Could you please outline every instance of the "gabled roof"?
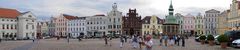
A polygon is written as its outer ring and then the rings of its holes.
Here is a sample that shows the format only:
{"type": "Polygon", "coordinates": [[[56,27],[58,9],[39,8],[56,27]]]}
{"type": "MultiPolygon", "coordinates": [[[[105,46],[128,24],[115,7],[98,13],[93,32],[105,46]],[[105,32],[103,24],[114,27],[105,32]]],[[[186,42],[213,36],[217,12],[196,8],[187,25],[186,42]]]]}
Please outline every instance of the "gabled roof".
{"type": "Polygon", "coordinates": [[[21,13],[18,11],[14,9],[1,8],[0,9],[0,18],[17,18],[17,15],[18,17],[21,13]]]}
{"type": "Polygon", "coordinates": [[[71,15],[63,14],[63,15],[66,19],[71,20],[77,18],[77,17],[71,15]]]}
{"type": "MultiPolygon", "coordinates": [[[[152,16],[146,16],[146,17],[142,19],[142,24],[150,24],[150,21],[152,16]]],[[[164,20],[159,18],[158,16],[157,18],[157,23],[159,24],[163,24],[164,22],[164,20]]]]}
{"type": "Polygon", "coordinates": [[[150,22],[151,16],[147,16],[142,19],[142,24],[150,24],[150,22]]]}
{"type": "Polygon", "coordinates": [[[220,13],[220,11],[214,9],[210,9],[212,10],[205,11],[205,13],[220,13]]]}

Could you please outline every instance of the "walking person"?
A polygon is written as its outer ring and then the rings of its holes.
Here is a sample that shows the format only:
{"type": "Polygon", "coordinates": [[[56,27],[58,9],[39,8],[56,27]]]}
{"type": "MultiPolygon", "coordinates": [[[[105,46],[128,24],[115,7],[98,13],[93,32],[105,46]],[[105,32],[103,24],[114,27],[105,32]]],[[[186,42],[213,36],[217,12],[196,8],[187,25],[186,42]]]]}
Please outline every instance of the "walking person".
{"type": "Polygon", "coordinates": [[[163,37],[163,36],[159,35],[159,46],[163,45],[162,44],[163,39],[162,41],[163,37]]]}
{"type": "Polygon", "coordinates": [[[127,38],[129,38],[125,35],[124,37],[125,41],[126,42],[127,42],[127,38]]]}
{"type": "Polygon", "coordinates": [[[136,35],[134,35],[132,39],[132,44],[134,49],[136,49],[137,48],[138,40],[136,35]]]}
{"type": "Polygon", "coordinates": [[[112,39],[111,35],[109,38],[109,45],[112,46],[111,42],[112,43],[111,39],[112,41],[112,39]]]}
{"type": "Polygon", "coordinates": [[[105,45],[109,45],[108,44],[107,36],[106,35],[102,36],[104,37],[105,45]]]}
{"type": "Polygon", "coordinates": [[[140,49],[142,49],[143,39],[140,35],[138,40],[140,49]]]}
{"type": "Polygon", "coordinates": [[[35,38],[33,36],[32,42],[35,42],[35,38]]]}
{"type": "Polygon", "coordinates": [[[78,38],[79,43],[82,39],[81,38],[81,34],[78,38]]]}
{"type": "Polygon", "coordinates": [[[185,39],[182,35],[181,39],[182,41],[182,47],[185,47],[185,39]]]}
{"type": "Polygon", "coordinates": [[[180,36],[179,35],[175,37],[178,39],[176,40],[177,46],[179,46],[180,36]]]}
{"type": "Polygon", "coordinates": [[[166,47],[168,43],[168,36],[166,35],[164,35],[164,43],[166,47]]]}
{"type": "Polygon", "coordinates": [[[170,46],[173,46],[174,44],[174,37],[170,37],[169,42],[170,46]]]}
{"type": "Polygon", "coordinates": [[[0,42],[1,44],[2,40],[0,37],[0,42]]]}
{"type": "Polygon", "coordinates": [[[120,36],[120,48],[124,47],[123,46],[124,40],[124,36],[120,36]]]}
{"type": "Polygon", "coordinates": [[[151,36],[147,36],[146,39],[146,40],[143,44],[145,45],[145,49],[143,50],[152,50],[153,42],[151,38],[151,36]]]}

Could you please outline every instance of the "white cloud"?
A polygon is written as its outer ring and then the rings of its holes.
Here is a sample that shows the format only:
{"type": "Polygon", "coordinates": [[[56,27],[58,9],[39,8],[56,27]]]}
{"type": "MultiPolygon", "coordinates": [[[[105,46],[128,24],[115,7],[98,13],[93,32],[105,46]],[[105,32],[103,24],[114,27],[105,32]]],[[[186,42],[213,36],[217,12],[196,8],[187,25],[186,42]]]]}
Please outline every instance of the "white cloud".
{"type": "MultiPolygon", "coordinates": [[[[9,5],[14,5],[16,6],[12,8],[14,8],[18,7],[25,8],[31,11],[37,15],[40,16],[44,15],[45,16],[49,16],[56,15],[60,13],[64,13],[73,15],[82,16],[89,16],[97,14],[105,14],[111,10],[111,5],[115,2],[117,2],[119,7],[118,8],[125,16],[129,9],[130,8],[136,8],[138,13],[143,17],[146,16],[156,15],[162,18],[163,18],[168,14],[168,10],[170,2],[170,0],[60,0],[37,0],[39,1],[31,0],[23,1],[15,0],[14,0],[12,1],[5,2],[6,3],[13,3],[9,5]]],[[[175,13],[180,13],[185,15],[189,13],[194,14],[201,12],[203,15],[204,11],[211,9],[216,9],[222,11],[228,9],[229,9],[231,1],[232,0],[173,0],[173,5],[175,9],[175,13]]],[[[0,2],[0,3],[1,5],[4,5],[4,4],[1,4],[2,2],[0,2]]]]}

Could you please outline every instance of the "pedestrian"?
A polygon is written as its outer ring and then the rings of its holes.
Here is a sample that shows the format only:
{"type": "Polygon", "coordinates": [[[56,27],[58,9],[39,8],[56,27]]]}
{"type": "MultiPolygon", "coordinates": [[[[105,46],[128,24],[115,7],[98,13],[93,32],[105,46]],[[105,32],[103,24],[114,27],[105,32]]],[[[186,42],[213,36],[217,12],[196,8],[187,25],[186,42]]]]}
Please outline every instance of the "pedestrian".
{"type": "Polygon", "coordinates": [[[132,41],[133,48],[136,49],[137,47],[138,41],[137,36],[133,36],[132,41]]]}
{"type": "Polygon", "coordinates": [[[109,45],[108,44],[107,36],[106,35],[102,36],[104,37],[105,45],[109,45]]]}
{"type": "Polygon", "coordinates": [[[125,35],[124,37],[125,41],[126,42],[127,42],[127,38],[129,38],[125,35]]]}
{"type": "Polygon", "coordinates": [[[139,48],[142,49],[142,47],[143,39],[140,35],[138,40],[139,44],[139,48]]]}
{"type": "Polygon", "coordinates": [[[112,46],[111,43],[112,43],[111,39],[112,41],[112,37],[109,37],[109,45],[112,46]]]}
{"type": "Polygon", "coordinates": [[[124,40],[124,36],[120,36],[120,48],[124,47],[123,46],[124,40]]]}
{"type": "Polygon", "coordinates": [[[61,37],[57,36],[57,40],[61,39],[59,38],[61,37]]]}
{"type": "Polygon", "coordinates": [[[185,39],[182,35],[181,39],[182,41],[182,47],[185,47],[185,39]]]}
{"type": "Polygon", "coordinates": [[[177,42],[177,46],[179,46],[180,36],[179,35],[175,37],[177,37],[176,44],[177,42]]]}
{"type": "Polygon", "coordinates": [[[81,40],[82,40],[80,35],[78,38],[79,43],[81,40]]]}
{"type": "Polygon", "coordinates": [[[0,44],[2,42],[2,38],[0,38],[0,44]]]}
{"type": "Polygon", "coordinates": [[[164,35],[164,43],[166,47],[168,43],[168,36],[166,35],[164,35]]]}
{"type": "Polygon", "coordinates": [[[34,36],[32,40],[34,43],[35,39],[34,36]]]}
{"type": "Polygon", "coordinates": [[[145,49],[143,50],[152,50],[153,42],[151,38],[151,36],[147,36],[146,39],[146,40],[143,44],[145,45],[145,49]]]}
{"type": "Polygon", "coordinates": [[[163,45],[162,44],[162,42],[163,36],[159,35],[159,46],[163,45]]]}
{"type": "Polygon", "coordinates": [[[174,37],[170,37],[169,42],[170,46],[173,46],[174,44],[174,37]]]}

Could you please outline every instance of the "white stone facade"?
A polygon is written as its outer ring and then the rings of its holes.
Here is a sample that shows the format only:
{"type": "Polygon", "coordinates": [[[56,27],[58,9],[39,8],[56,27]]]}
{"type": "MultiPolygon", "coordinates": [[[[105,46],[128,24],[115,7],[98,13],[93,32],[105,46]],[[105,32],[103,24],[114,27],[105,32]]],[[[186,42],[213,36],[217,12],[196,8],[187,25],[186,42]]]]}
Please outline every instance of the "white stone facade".
{"type": "Polygon", "coordinates": [[[92,36],[99,37],[104,35],[102,34],[107,34],[107,27],[108,23],[107,25],[108,19],[105,15],[96,15],[94,16],[90,16],[86,18],[86,26],[87,30],[86,28],[87,34],[88,36],[92,36]]]}
{"type": "Polygon", "coordinates": [[[117,9],[117,5],[115,2],[112,7],[112,11],[109,12],[107,16],[108,20],[108,24],[107,22],[108,25],[107,30],[108,28],[108,33],[117,34],[121,34],[121,29],[122,31],[121,25],[122,27],[121,23],[122,25],[122,12],[118,11],[117,9]]]}
{"type": "Polygon", "coordinates": [[[78,35],[87,35],[86,28],[86,17],[78,17],[75,19],[71,19],[73,20],[68,21],[68,27],[67,25],[68,31],[68,33],[72,34],[70,35],[72,38],[76,38],[80,36],[78,35]]]}
{"type": "Polygon", "coordinates": [[[18,39],[31,39],[36,38],[37,34],[36,36],[37,27],[36,29],[37,24],[36,26],[37,23],[36,20],[36,16],[35,16],[29,11],[30,12],[25,12],[20,14],[20,15],[17,16],[17,18],[0,18],[0,38],[5,39],[9,39],[13,38],[18,39]]]}
{"type": "Polygon", "coordinates": [[[29,39],[36,38],[37,34],[36,35],[37,27],[36,16],[35,16],[30,12],[26,12],[24,13],[19,16],[18,15],[18,20],[17,25],[18,23],[18,27],[17,30],[18,28],[17,38],[20,39],[31,38],[29,39]]]}

